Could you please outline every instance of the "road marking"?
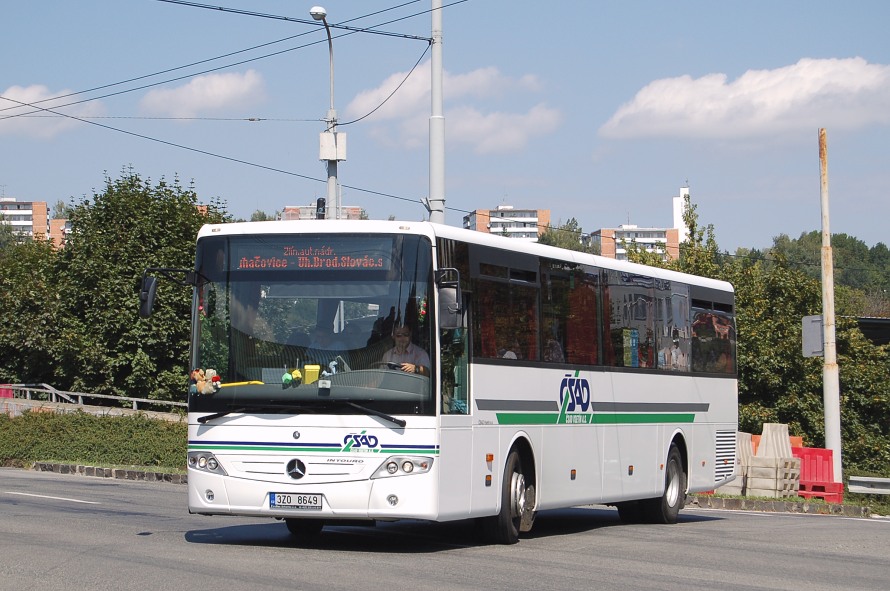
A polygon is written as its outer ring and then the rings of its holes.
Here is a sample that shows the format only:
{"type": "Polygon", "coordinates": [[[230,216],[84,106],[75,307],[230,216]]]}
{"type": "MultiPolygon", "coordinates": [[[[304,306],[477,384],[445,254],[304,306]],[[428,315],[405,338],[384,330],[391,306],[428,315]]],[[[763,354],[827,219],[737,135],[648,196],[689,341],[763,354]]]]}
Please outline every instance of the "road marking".
{"type": "Polygon", "coordinates": [[[32,497],[55,500],[67,501],[76,503],[91,504],[102,504],[98,502],[90,501],[68,498],[44,495],[32,494],[28,493],[5,491],[5,494],[25,496],[32,497]]]}

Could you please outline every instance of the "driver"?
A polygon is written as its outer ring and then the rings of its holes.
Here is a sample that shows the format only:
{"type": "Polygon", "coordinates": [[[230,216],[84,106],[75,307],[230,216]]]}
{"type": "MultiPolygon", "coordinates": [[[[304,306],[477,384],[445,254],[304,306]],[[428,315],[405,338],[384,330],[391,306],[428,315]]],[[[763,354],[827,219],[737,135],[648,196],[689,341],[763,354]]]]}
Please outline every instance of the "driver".
{"type": "Polygon", "coordinates": [[[428,353],[419,346],[411,342],[412,330],[411,326],[405,324],[394,327],[392,335],[396,345],[384,353],[382,359],[384,363],[396,364],[401,370],[410,373],[414,373],[429,376],[430,360],[428,353]]]}

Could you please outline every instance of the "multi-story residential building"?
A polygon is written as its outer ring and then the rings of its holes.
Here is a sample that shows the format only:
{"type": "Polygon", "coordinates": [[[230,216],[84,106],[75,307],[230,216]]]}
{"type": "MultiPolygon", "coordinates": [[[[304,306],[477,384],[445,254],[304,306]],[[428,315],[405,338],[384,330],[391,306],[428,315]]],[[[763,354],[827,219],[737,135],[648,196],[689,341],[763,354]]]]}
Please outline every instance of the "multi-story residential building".
{"type": "Polygon", "coordinates": [[[65,246],[68,236],[71,231],[71,224],[69,220],[65,219],[54,219],[56,218],[50,220],[50,225],[49,238],[55,248],[61,248],[65,246]]]}
{"type": "Polygon", "coordinates": [[[664,253],[666,259],[676,259],[679,255],[678,229],[671,228],[640,227],[636,225],[620,225],[616,228],[605,228],[595,231],[592,235],[592,241],[599,244],[601,256],[621,260],[627,260],[626,246],[633,242],[640,248],[652,253],[664,253]]]}
{"type": "Polygon", "coordinates": [[[646,227],[640,227],[636,225],[620,225],[616,228],[603,228],[591,233],[591,242],[599,244],[601,256],[622,260],[627,260],[627,253],[626,246],[634,242],[639,247],[649,252],[663,253],[665,260],[674,260],[679,258],[679,245],[687,239],[688,231],[683,220],[683,207],[685,198],[689,195],[689,188],[685,186],[680,189],[679,196],[674,197],[672,202],[673,224],[672,228],[646,227]]]}
{"type": "Polygon", "coordinates": [[[28,202],[18,201],[12,197],[1,197],[0,202],[0,223],[8,223],[20,240],[37,239],[46,239],[50,231],[47,204],[46,202],[28,202]]]}
{"type": "Polygon", "coordinates": [[[492,210],[476,210],[463,217],[463,227],[465,228],[512,238],[516,238],[534,242],[546,230],[550,223],[550,210],[528,209],[518,209],[508,205],[502,205],[492,210]]]}
{"type": "MultiPolygon", "coordinates": [[[[281,220],[312,220],[317,219],[317,204],[311,204],[303,206],[285,206],[281,215],[281,220]]],[[[356,220],[363,219],[363,208],[356,206],[341,206],[341,219],[356,220]]],[[[331,205],[327,204],[326,217],[329,219],[334,219],[334,212],[331,205]]]]}

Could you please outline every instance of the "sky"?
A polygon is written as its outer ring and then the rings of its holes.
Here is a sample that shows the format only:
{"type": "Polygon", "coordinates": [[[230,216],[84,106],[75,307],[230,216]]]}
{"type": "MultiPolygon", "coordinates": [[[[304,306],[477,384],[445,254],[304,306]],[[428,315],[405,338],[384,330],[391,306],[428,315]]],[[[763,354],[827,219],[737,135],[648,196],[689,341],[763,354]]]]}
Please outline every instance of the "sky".
{"type": "MultiPolygon", "coordinates": [[[[501,0],[443,0],[446,224],[460,226],[467,211],[507,206],[550,210],[553,224],[575,219],[586,232],[630,223],[642,227],[671,227],[673,198],[687,185],[702,225],[712,224],[720,249],[769,248],[775,236],[822,230],[818,129],[826,129],[830,231],[855,236],[870,246],[889,242],[890,194],[890,2],[781,1],[715,2],[653,1],[536,3],[501,0]]],[[[326,195],[325,164],[319,160],[319,139],[331,100],[327,36],[308,14],[313,4],[281,0],[225,0],[224,4],[150,0],[33,0],[3,4],[0,44],[0,196],[35,201],[77,203],[103,191],[106,181],[133,171],[154,184],[162,180],[193,187],[202,203],[222,200],[234,217],[247,219],[258,210],[271,215],[288,205],[307,205],[326,195]]],[[[430,0],[317,0],[326,8],[333,35],[334,104],[347,144],[347,159],[337,166],[343,204],[363,207],[371,219],[427,219],[422,201],[429,194],[430,0]],[[337,25],[377,31],[358,32],[337,25]]]]}

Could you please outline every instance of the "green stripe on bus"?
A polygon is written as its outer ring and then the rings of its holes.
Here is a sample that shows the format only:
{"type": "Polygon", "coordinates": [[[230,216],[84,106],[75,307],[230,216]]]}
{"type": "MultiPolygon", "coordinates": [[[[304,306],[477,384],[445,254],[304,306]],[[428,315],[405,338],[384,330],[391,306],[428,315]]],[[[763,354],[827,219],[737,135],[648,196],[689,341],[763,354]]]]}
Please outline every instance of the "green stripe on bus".
{"type": "Polygon", "coordinates": [[[226,445],[204,444],[197,444],[195,445],[190,445],[188,449],[201,450],[217,450],[240,451],[280,451],[303,452],[316,452],[337,453],[341,451],[341,448],[337,447],[324,448],[314,447],[273,446],[253,445],[226,445]]]}
{"type": "Polygon", "coordinates": [[[560,414],[548,413],[497,413],[498,425],[520,425],[525,424],[536,425],[573,424],[573,419],[577,417],[579,424],[638,424],[661,423],[693,423],[695,417],[695,413],[621,413],[571,414],[564,416],[560,414]]]}
{"type": "Polygon", "coordinates": [[[614,414],[596,414],[592,415],[594,424],[624,424],[647,423],[694,423],[695,413],[684,414],[678,413],[656,413],[650,414],[644,413],[640,414],[636,413],[616,413],[614,414]]]}

